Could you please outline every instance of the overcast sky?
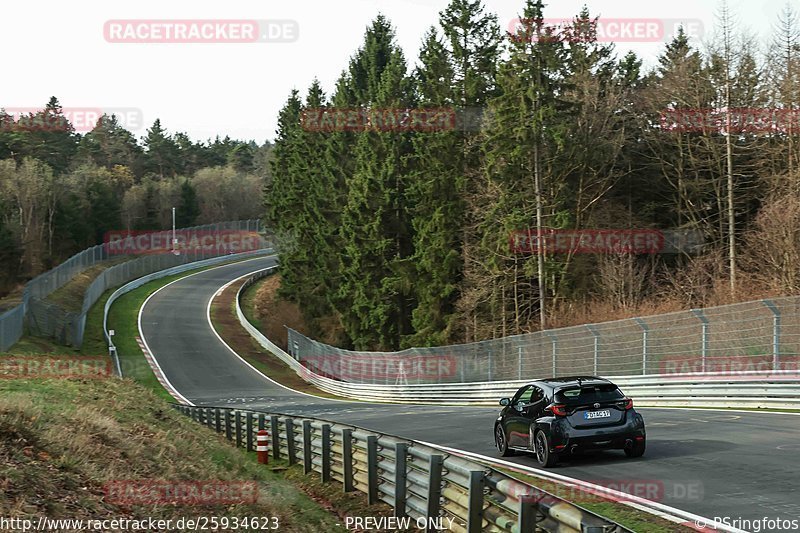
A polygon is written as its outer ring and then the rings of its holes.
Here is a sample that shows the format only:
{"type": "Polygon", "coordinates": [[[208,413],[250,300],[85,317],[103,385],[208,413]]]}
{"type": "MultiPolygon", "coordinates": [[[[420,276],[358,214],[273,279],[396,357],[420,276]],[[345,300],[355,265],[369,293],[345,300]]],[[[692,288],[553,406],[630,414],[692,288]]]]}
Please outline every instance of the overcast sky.
{"type": "MultiPolygon", "coordinates": [[[[313,78],[318,77],[329,94],[346,62],[360,44],[367,24],[380,12],[387,16],[396,28],[398,41],[413,65],[425,30],[437,21],[439,12],[446,7],[448,0],[182,0],[88,1],[74,2],[27,0],[5,3],[0,45],[3,53],[0,107],[21,109],[42,105],[54,94],[67,109],[133,109],[128,126],[139,138],[157,117],[170,132],[184,131],[197,141],[223,135],[260,141],[274,138],[277,113],[293,87],[304,93],[313,78]],[[241,19],[265,21],[294,21],[300,34],[287,42],[223,43],[110,43],[103,31],[108,21],[135,19],[241,19]]],[[[663,19],[701,22],[707,38],[712,31],[719,0],[672,0],[665,2],[622,0],[556,0],[546,7],[545,16],[554,18],[571,17],[587,4],[592,14],[608,19],[663,19]]],[[[741,25],[755,33],[765,47],[785,0],[729,1],[741,25]]],[[[504,31],[518,15],[524,2],[517,0],[485,0],[486,9],[497,14],[504,31]]],[[[663,48],[663,42],[618,42],[619,56],[633,48],[650,66],[663,48]]]]}

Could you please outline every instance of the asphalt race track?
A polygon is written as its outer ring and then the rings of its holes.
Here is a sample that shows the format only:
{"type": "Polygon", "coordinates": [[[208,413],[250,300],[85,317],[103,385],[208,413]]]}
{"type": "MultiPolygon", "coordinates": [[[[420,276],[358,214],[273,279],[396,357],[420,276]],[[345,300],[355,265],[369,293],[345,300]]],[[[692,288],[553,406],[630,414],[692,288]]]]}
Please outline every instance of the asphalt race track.
{"type": "MultiPolygon", "coordinates": [[[[782,414],[658,409],[641,409],[647,423],[648,447],[643,459],[627,459],[621,451],[580,456],[560,463],[553,472],[593,482],[634,482],[655,491],[650,499],[706,517],[800,519],[800,416],[782,414]]],[[[273,264],[275,259],[262,258],[208,270],[173,283],[155,294],[142,310],[141,327],[144,339],[174,388],[196,405],[242,407],[318,417],[352,424],[378,431],[497,457],[493,442],[493,421],[499,408],[370,404],[327,400],[289,391],[264,378],[231,353],[212,331],[207,319],[207,303],[221,286],[233,279],[273,264]]],[[[509,459],[528,466],[537,466],[533,457],[521,456],[509,459]]]]}

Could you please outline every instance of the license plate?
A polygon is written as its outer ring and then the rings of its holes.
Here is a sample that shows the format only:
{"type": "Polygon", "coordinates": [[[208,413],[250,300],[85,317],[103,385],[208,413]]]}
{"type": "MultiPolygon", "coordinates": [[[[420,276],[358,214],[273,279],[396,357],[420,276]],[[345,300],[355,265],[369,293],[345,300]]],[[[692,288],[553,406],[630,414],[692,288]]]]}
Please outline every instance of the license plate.
{"type": "Polygon", "coordinates": [[[588,420],[595,419],[607,418],[611,416],[610,410],[600,410],[598,411],[588,411],[584,413],[584,418],[588,420]]]}

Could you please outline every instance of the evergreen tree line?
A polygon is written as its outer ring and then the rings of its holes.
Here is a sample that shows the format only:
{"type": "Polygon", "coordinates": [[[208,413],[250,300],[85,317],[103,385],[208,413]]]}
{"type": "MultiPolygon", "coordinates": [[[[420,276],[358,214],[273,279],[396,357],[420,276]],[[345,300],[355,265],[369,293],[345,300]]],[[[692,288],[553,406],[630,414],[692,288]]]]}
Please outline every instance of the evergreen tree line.
{"type": "Polygon", "coordinates": [[[281,252],[282,297],[298,303],[313,334],[344,347],[384,350],[479,340],[551,327],[572,310],[602,303],[612,309],[634,309],[648,299],[675,298],[688,307],[738,299],[763,289],[786,293],[800,289],[799,155],[797,130],[735,132],[729,136],[717,127],[694,131],[664,126],[662,114],[671,109],[797,108],[800,103],[800,23],[789,6],[776,23],[774,42],[758,43],[736,28],[734,16],[723,3],[713,37],[702,49],[680,29],[665,46],[651,70],[632,52],[619,57],[613,44],[597,40],[597,20],[584,8],[566,29],[547,27],[542,1],[526,0],[513,36],[476,0],[452,0],[425,36],[413,66],[396,43],[393,27],[383,15],[375,18],[330,95],[315,81],[304,96],[293,90],[281,112],[265,200],[267,222],[275,229],[281,252]],[[702,253],[646,255],[515,253],[508,241],[513,232],[536,229],[651,228],[690,230],[704,235],[702,253]],[[304,124],[306,113],[323,107],[345,109],[430,108],[485,109],[481,126],[473,131],[314,130],[304,124]]]}
{"type": "Polygon", "coordinates": [[[259,218],[263,212],[260,197],[269,167],[271,145],[225,138],[206,142],[194,142],[185,133],[170,134],[157,119],[141,140],[125,129],[114,115],[101,117],[92,130],[83,135],[76,132],[54,96],[42,110],[15,118],[0,108],[0,296],[24,281],[58,264],[78,251],[102,242],[106,232],[113,230],[160,230],[172,227],[171,208],[176,207],[176,222],[179,227],[228,220],[259,218]]]}

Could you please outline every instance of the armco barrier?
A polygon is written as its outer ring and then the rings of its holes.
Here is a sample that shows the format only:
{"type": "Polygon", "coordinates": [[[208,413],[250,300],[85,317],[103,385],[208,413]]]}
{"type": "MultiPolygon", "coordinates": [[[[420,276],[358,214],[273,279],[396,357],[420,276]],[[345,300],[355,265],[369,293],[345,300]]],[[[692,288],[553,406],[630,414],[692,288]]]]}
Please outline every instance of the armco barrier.
{"type": "Polygon", "coordinates": [[[270,434],[270,451],[275,459],[286,458],[289,464],[302,464],[305,474],[318,473],[322,482],[338,481],[346,492],[359,491],[366,494],[369,504],[383,502],[393,507],[394,516],[410,518],[413,530],[421,524],[427,532],[442,529],[454,532],[478,533],[485,531],[524,533],[539,531],[553,532],[618,533],[631,531],[622,526],[536,487],[513,478],[489,466],[430,447],[421,443],[325,420],[281,414],[202,406],[172,405],[175,409],[222,434],[241,448],[254,452],[258,430],[267,430],[270,434]]]}
{"type": "Polygon", "coordinates": [[[272,247],[260,250],[221,256],[179,265],[142,276],[118,288],[108,299],[105,304],[103,314],[103,331],[109,348],[109,352],[114,361],[115,366],[118,375],[122,376],[124,372],[117,356],[117,351],[107,327],[108,314],[111,307],[116,300],[124,294],[132,291],[153,280],[196,269],[251,257],[256,257],[273,253],[272,247]]]}
{"type": "MultiPolygon", "coordinates": [[[[800,376],[797,372],[781,371],[706,373],[609,377],[640,406],[674,406],[751,408],[800,409],[800,376]]],[[[460,383],[387,385],[379,384],[364,384],[339,381],[313,373],[290,355],[268,339],[246,319],[240,307],[240,297],[243,291],[257,280],[274,272],[275,266],[255,273],[240,287],[236,300],[236,311],[240,323],[261,346],[282,360],[304,379],[324,391],[344,397],[377,402],[491,405],[496,406],[499,398],[508,397],[528,381],[524,380],[460,383]]],[[[538,375],[529,378],[552,377],[538,375]]]]}

